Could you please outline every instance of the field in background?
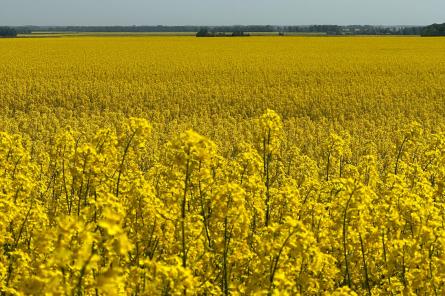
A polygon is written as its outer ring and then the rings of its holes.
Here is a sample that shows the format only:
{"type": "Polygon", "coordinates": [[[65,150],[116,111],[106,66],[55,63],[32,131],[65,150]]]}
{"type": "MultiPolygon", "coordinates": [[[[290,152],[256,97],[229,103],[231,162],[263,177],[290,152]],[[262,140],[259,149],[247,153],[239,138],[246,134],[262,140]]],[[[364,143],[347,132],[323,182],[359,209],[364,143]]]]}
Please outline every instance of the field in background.
{"type": "Polygon", "coordinates": [[[38,32],[33,32],[30,34],[19,34],[18,37],[26,38],[49,37],[102,37],[100,36],[107,37],[122,37],[129,36],[127,37],[136,36],[140,36],[144,37],[153,36],[195,36],[196,32],[62,32],[64,31],[58,32],[53,31],[49,32],[40,31],[38,32]]]}
{"type": "MultiPolygon", "coordinates": [[[[18,37],[23,38],[53,37],[83,37],[87,36],[92,37],[117,37],[146,36],[144,37],[153,36],[195,36],[197,32],[65,32],[61,31],[59,32],[53,31],[49,32],[39,31],[37,32],[33,32],[29,34],[19,34],[18,37]]],[[[326,36],[326,33],[310,32],[299,32],[291,33],[293,32],[288,32],[283,35],[286,36],[326,36]]],[[[251,36],[278,36],[280,32],[245,32],[251,36]]]]}
{"type": "Polygon", "coordinates": [[[199,38],[188,36],[107,36],[59,34],[34,34],[69,38],[21,38],[0,40],[0,164],[0,245],[0,292],[8,294],[89,294],[96,293],[158,295],[232,294],[285,295],[340,295],[443,294],[445,285],[445,38],[390,37],[316,38],[297,37],[199,38]]]}
{"type": "MultiPolygon", "coordinates": [[[[275,38],[255,37],[242,39],[234,38],[154,37],[148,38],[90,37],[69,38],[1,40],[0,51],[5,61],[0,66],[3,84],[0,93],[5,103],[0,115],[5,120],[15,112],[34,112],[55,117],[54,107],[63,113],[82,110],[78,115],[100,115],[105,112],[119,112],[126,116],[142,116],[154,121],[192,124],[206,134],[211,129],[201,125],[212,117],[215,122],[231,117],[242,120],[257,116],[267,108],[274,109],[287,120],[300,121],[304,118],[319,122],[325,118],[332,122],[339,121],[343,128],[354,129],[357,121],[367,120],[383,128],[392,128],[391,124],[403,124],[417,119],[432,128],[441,123],[443,104],[444,39],[405,37],[301,38],[275,38]],[[400,122],[391,122],[400,116],[400,122]]],[[[70,116],[63,116],[63,120],[76,120],[70,116]]],[[[361,133],[368,132],[360,128],[361,133]]]]}

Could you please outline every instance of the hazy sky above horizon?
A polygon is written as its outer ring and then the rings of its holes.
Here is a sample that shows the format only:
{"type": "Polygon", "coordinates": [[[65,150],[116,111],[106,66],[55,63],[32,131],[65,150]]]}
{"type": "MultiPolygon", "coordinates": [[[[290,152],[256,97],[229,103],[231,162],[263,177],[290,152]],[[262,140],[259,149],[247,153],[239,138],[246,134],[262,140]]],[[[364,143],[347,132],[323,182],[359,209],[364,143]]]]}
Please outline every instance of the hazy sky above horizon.
{"type": "Polygon", "coordinates": [[[445,22],[445,0],[292,0],[158,0],[0,0],[0,25],[231,25],[235,24],[282,25],[335,24],[341,25],[356,24],[389,25],[424,25],[436,22],[440,23],[445,22]]]}

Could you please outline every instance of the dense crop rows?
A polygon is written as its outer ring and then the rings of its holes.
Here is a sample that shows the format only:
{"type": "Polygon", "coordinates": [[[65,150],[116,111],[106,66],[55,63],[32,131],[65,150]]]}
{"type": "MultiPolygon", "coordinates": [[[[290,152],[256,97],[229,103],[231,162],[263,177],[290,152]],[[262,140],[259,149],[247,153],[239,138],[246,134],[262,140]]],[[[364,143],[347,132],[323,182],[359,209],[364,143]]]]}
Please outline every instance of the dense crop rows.
{"type": "Polygon", "coordinates": [[[71,38],[0,40],[0,215],[0,290],[2,295],[119,295],[250,295],[443,295],[445,291],[445,39],[417,38],[290,38],[264,37],[216,39],[198,39],[187,37],[161,37],[91,38],[71,38]]]}

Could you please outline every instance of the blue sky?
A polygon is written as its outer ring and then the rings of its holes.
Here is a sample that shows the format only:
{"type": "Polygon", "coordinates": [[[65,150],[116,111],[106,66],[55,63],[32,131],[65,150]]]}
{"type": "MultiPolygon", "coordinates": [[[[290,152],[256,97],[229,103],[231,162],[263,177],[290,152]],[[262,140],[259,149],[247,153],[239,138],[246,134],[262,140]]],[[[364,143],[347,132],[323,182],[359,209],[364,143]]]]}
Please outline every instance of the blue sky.
{"type": "Polygon", "coordinates": [[[21,0],[0,0],[0,25],[159,25],[216,25],[249,24],[294,25],[317,24],[336,24],[340,25],[355,24],[394,25],[422,25],[438,22],[445,22],[445,0],[305,0],[161,0],[21,0]]]}

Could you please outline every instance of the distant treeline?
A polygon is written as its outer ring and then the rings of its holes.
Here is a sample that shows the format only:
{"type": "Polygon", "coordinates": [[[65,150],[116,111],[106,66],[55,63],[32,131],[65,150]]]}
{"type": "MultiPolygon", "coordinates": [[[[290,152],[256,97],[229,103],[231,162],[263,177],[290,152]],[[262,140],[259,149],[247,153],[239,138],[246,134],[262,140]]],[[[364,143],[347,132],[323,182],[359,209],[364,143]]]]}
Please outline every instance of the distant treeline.
{"type": "Polygon", "coordinates": [[[326,25],[294,26],[251,25],[246,26],[54,26],[29,26],[15,27],[16,31],[41,32],[131,32],[138,32],[142,33],[159,32],[198,32],[205,29],[211,32],[226,33],[241,32],[250,32],[254,33],[261,32],[300,33],[323,33],[331,35],[421,35],[423,27],[407,26],[370,26],[354,25],[348,26],[326,25]]]}
{"type": "Polygon", "coordinates": [[[435,24],[425,27],[422,31],[421,35],[424,36],[445,36],[445,23],[441,24],[435,24]]]}
{"type": "Polygon", "coordinates": [[[0,37],[16,37],[17,35],[17,31],[15,29],[8,27],[0,27],[0,37]]]}
{"type": "Polygon", "coordinates": [[[422,27],[408,26],[382,26],[360,25],[341,26],[333,25],[313,25],[311,26],[291,26],[283,27],[282,32],[308,33],[312,32],[321,33],[325,33],[329,35],[419,35],[423,29],[422,27]]]}
{"type": "Polygon", "coordinates": [[[432,24],[434,25],[424,27],[416,26],[382,26],[360,25],[341,26],[333,25],[284,26],[260,25],[234,26],[22,26],[9,28],[7,27],[0,27],[0,37],[13,37],[19,34],[28,34],[32,32],[77,32],[81,33],[96,32],[129,32],[140,33],[199,32],[206,32],[210,36],[229,36],[233,35],[238,36],[245,36],[244,32],[258,33],[261,32],[276,32],[281,35],[300,33],[321,33],[329,35],[412,35],[435,36],[445,36],[445,24],[432,24]]]}
{"type": "Polygon", "coordinates": [[[213,32],[208,30],[210,29],[206,28],[202,28],[196,33],[196,37],[243,37],[250,36],[250,34],[243,31],[233,31],[233,32],[228,34],[225,32],[213,32]]]}

